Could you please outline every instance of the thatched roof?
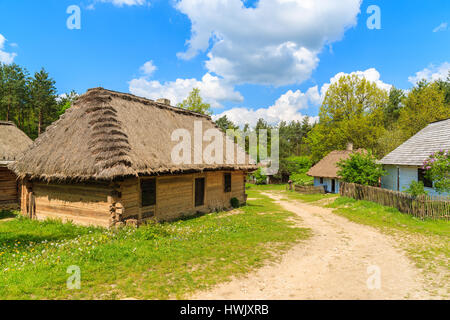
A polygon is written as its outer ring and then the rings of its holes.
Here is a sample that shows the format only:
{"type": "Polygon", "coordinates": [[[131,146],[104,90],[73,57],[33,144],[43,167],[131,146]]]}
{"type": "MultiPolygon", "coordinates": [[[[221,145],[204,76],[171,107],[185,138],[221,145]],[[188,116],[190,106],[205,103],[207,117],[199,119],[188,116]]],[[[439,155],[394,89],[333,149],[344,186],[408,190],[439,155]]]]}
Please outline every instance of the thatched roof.
{"type": "Polygon", "coordinates": [[[432,123],[420,131],[382,159],[380,163],[387,165],[406,165],[421,166],[426,159],[432,154],[441,150],[450,150],[450,119],[445,120],[432,123]]]}
{"type": "MultiPolygon", "coordinates": [[[[217,127],[210,117],[194,112],[128,94],[116,92],[99,88],[95,88],[80,96],[74,104],[59,120],[54,123],[35,141],[30,150],[11,167],[19,177],[38,178],[46,180],[112,180],[119,177],[203,171],[210,170],[256,170],[256,165],[250,165],[247,156],[245,164],[226,164],[222,165],[202,163],[198,164],[174,164],[171,155],[173,148],[180,143],[171,139],[172,133],[177,129],[186,129],[191,135],[191,153],[194,157],[194,121],[201,122],[204,131],[217,127]]],[[[209,145],[209,142],[203,142],[203,148],[209,145]]]]}
{"type": "Polygon", "coordinates": [[[32,140],[23,132],[15,126],[14,122],[4,121],[0,121],[0,165],[4,165],[14,161],[32,144],[32,140]]]}
{"type": "Polygon", "coordinates": [[[348,159],[353,152],[364,152],[364,149],[359,149],[354,151],[352,150],[336,150],[331,152],[310,169],[307,173],[307,175],[315,177],[334,178],[340,178],[337,174],[339,170],[337,164],[339,161],[348,159]]]}

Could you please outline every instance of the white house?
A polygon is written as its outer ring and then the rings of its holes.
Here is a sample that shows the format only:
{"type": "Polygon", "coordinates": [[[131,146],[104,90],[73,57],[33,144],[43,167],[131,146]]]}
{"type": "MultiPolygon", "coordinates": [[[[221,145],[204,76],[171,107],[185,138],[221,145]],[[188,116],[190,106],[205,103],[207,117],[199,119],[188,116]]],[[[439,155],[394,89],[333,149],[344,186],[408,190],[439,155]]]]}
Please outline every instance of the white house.
{"type": "Polygon", "coordinates": [[[450,150],[450,119],[436,122],[430,124],[383,158],[380,162],[388,174],[382,177],[381,182],[382,188],[399,191],[403,191],[408,188],[412,181],[422,181],[429,195],[436,195],[438,194],[433,187],[433,182],[425,177],[425,170],[422,169],[423,162],[432,154],[441,150],[450,150]]]}

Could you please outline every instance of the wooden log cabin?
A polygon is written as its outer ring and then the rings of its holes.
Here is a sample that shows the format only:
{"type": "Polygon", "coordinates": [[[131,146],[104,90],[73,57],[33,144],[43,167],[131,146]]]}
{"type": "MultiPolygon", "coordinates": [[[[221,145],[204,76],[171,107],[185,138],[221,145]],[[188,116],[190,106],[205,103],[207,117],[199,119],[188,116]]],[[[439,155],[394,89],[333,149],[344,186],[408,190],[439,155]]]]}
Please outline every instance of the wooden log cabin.
{"type": "Polygon", "coordinates": [[[19,188],[17,178],[13,171],[8,169],[8,165],[12,164],[16,159],[18,157],[31,145],[32,141],[26,134],[16,127],[13,122],[5,121],[0,121],[0,210],[13,209],[19,209],[19,203],[18,190],[19,188]]]}
{"type": "MultiPolygon", "coordinates": [[[[209,116],[171,106],[169,101],[165,99],[154,101],[128,94],[95,88],[80,96],[71,108],[57,121],[47,128],[46,132],[40,136],[30,150],[14,164],[14,169],[23,182],[21,211],[25,215],[36,219],[56,218],[84,225],[94,225],[107,227],[126,224],[139,224],[148,220],[167,221],[191,215],[229,208],[231,199],[236,197],[242,205],[246,201],[245,186],[246,173],[257,169],[247,154],[218,128],[209,116]],[[200,130],[200,137],[211,128],[221,136],[214,139],[224,139],[223,148],[230,143],[234,152],[234,161],[214,161],[195,161],[196,146],[194,142],[177,155],[186,153],[191,161],[173,161],[172,154],[181,140],[174,139],[174,132],[188,134],[187,142],[194,140],[196,131],[200,130]],[[237,161],[239,151],[244,153],[243,161],[237,161]]],[[[200,141],[201,151],[206,151],[208,143],[200,141]]]]}

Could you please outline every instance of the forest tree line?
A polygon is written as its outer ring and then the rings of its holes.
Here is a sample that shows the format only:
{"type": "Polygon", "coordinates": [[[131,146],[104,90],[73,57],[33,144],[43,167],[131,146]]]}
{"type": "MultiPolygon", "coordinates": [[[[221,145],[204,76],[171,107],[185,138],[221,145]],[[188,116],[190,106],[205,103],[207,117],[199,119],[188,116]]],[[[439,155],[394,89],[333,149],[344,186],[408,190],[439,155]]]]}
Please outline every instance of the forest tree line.
{"type": "Polygon", "coordinates": [[[32,139],[37,138],[41,133],[45,131],[46,127],[59,118],[70,105],[75,96],[75,92],[62,96],[58,96],[54,79],[43,69],[31,76],[29,72],[24,68],[16,64],[9,65],[0,63],[0,120],[12,121],[24,132],[32,139]]]}

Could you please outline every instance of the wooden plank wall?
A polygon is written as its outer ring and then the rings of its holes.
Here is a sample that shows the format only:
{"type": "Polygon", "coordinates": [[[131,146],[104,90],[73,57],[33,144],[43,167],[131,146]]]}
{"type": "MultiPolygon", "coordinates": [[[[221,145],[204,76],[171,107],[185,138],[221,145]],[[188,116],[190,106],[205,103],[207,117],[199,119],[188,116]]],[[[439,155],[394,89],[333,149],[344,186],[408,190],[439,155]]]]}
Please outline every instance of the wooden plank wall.
{"type": "Polygon", "coordinates": [[[169,176],[161,176],[156,178],[156,205],[149,207],[141,207],[141,202],[140,179],[151,179],[149,178],[135,178],[124,181],[121,185],[121,191],[122,195],[121,202],[125,207],[124,219],[131,218],[141,220],[143,212],[147,213],[154,212],[154,217],[159,221],[168,221],[195,214],[198,212],[211,212],[217,209],[221,210],[230,207],[230,202],[231,198],[236,197],[242,204],[245,200],[245,194],[244,181],[245,177],[243,172],[232,172],[232,192],[224,193],[224,171],[210,172],[169,176]],[[198,207],[194,207],[194,187],[196,178],[205,178],[206,182],[205,193],[205,202],[204,206],[198,207]]]}
{"type": "Polygon", "coordinates": [[[86,225],[95,225],[109,227],[110,209],[110,204],[107,197],[111,194],[112,189],[106,184],[48,184],[40,182],[33,182],[32,186],[36,205],[36,217],[41,220],[49,218],[58,219],[65,221],[72,221],[77,224],[86,225]]]}
{"type": "Polygon", "coordinates": [[[3,203],[18,203],[18,194],[17,179],[15,174],[7,168],[3,166],[0,166],[0,205],[3,203]]]}

